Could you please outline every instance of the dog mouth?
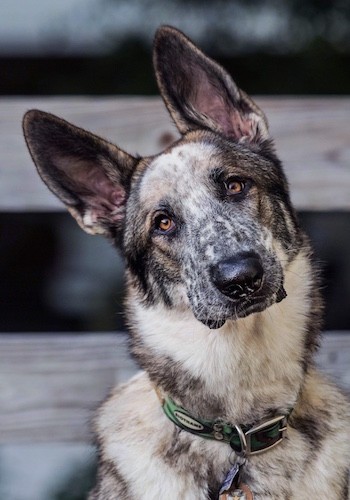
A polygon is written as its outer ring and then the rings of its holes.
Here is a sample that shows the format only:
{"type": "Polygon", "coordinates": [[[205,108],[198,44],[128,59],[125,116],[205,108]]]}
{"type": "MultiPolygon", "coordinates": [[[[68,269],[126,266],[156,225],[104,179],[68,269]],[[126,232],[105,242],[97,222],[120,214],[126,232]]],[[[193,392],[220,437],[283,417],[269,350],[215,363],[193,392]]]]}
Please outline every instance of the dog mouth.
{"type": "Polygon", "coordinates": [[[284,288],[283,284],[281,284],[277,292],[270,297],[262,296],[250,297],[240,301],[232,301],[231,311],[227,311],[224,315],[213,318],[209,316],[204,318],[196,318],[211,329],[219,329],[225,324],[227,320],[236,320],[244,318],[254,313],[262,312],[274,304],[279,303],[287,297],[287,294],[284,288]]]}
{"type": "Polygon", "coordinates": [[[222,258],[212,264],[205,264],[202,272],[195,275],[195,279],[191,278],[187,292],[192,311],[196,319],[211,329],[219,329],[228,321],[234,321],[244,318],[253,314],[262,312],[271,306],[284,300],[287,296],[284,286],[284,274],[282,266],[277,257],[261,248],[259,251],[245,251],[237,252],[228,257],[222,258]]]}

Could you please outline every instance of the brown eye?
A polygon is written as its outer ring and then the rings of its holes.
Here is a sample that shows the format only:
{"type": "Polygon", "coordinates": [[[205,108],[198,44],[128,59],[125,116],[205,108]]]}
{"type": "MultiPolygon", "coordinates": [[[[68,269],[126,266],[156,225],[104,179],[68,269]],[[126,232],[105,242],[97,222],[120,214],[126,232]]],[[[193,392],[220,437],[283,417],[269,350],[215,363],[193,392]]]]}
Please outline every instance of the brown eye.
{"type": "Polygon", "coordinates": [[[233,194],[233,195],[242,193],[243,192],[245,188],[245,184],[243,181],[236,179],[228,179],[225,183],[226,188],[228,192],[228,194],[233,194]]]}
{"type": "Polygon", "coordinates": [[[164,214],[159,214],[155,219],[155,229],[163,233],[168,233],[173,230],[174,230],[176,226],[175,223],[168,215],[164,214]]]}

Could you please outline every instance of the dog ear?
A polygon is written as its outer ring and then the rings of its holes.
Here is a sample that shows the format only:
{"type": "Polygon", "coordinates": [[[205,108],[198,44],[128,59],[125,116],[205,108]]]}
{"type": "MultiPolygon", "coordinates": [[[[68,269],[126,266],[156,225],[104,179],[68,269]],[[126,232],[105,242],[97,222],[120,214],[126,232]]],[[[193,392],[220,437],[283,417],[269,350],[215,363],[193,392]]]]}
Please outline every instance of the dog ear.
{"type": "Polygon", "coordinates": [[[243,91],[238,88],[228,73],[218,64],[203,53],[181,32],[171,27],[163,26],[156,33],[154,44],[154,64],[157,80],[161,94],[169,111],[179,130],[183,134],[193,129],[206,128],[222,133],[227,137],[250,142],[258,142],[269,137],[266,117],[257,105],[243,91]]]}
{"type": "Polygon", "coordinates": [[[32,109],[26,113],[23,120],[23,128],[26,142],[39,174],[51,191],[65,204],[69,211],[85,231],[91,234],[103,234],[110,237],[116,237],[122,226],[130,178],[137,160],[106,141],[53,115],[32,109]]]}

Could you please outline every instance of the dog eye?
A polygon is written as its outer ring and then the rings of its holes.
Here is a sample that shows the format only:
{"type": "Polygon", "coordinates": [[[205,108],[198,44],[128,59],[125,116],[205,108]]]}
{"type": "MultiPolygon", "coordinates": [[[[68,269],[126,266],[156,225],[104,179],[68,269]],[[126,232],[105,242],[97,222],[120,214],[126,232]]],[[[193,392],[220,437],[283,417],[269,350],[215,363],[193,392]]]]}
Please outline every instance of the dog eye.
{"type": "Polygon", "coordinates": [[[225,183],[226,190],[229,195],[236,195],[242,193],[245,189],[246,184],[243,181],[236,178],[229,178],[225,183]]]}
{"type": "Polygon", "coordinates": [[[155,223],[154,225],[155,229],[164,234],[167,234],[173,231],[176,227],[176,225],[172,218],[165,214],[158,214],[155,218],[155,223]]]}

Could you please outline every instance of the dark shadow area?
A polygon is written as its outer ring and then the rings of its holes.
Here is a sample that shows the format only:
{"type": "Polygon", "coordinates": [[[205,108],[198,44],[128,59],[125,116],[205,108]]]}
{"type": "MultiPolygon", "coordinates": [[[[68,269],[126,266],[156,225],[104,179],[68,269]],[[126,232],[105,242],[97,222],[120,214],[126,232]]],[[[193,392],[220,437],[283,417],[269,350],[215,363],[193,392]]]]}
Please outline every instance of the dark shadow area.
{"type": "Polygon", "coordinates": [[[323,285],[323,295],[325,299],[325,319],[324,324],[326,330],[350,330],[350,310],[349,306],[350,288],[350,212],[304,212],[300,214],[301,222],[312,242],[315,253],[315,257],[319,264],[323,285]]]}
{"type": "MultiPolygon", "coordinates": [[[[0,57],[0,95],[118,95],[157,95],[158,91],[153,73],[151,61],[151,48],[139,39],[133,38],[121,44],[118,49],[112,52],[107,56],[91,57],[0,57]]],[[[349,94],[350,88],[350,55],[337,52],[329,46],[321,41],[314,48],[299,54],[283,55],[257,53],[228,57],[221,57],[209,50],[209,54],[217,59],[231,74],[242,88],[253,94],[279,95],[288,94],[298,95],[349,94]]]]}
{"type": "Polygon", "coordinates": [[[2,77],[0,81],[0,95],[78,95],[133,94],[149,95],[157,93],[156,83],[153,74],[150,49],[137,39],[133,39],[122,44],[116,53],[101,57],[0,57],[0,73],[2,77]]]}
{"type": "MultiPolygon", "coordinates": [[[[86,5],[84,9],[74,2],[60,14],[43,3],[42,9],[47,15],[47,22],[40,27],[39,18],[27,18],[36,39],[26,30],[17,38],[2,39],[0,63],[0,95],[71,95],[132,94],[147,95],[157,93],[151,62],[152,42],[155,31],[161,24],[169,24],[183,31],[211,56],[223,64],[248,93],[273,95],[288,94],[347,94],[350,90],[350,3],[345,0],[286,0],[280,3],[273,0],[176,0],[169,2],[158,0],[96,0],[86,5]]],[[[17,27],[12,14],[6,24],[17,27]]],[[[7,8],[8,17],[12,9],[7,8]]]]}
{"type": "Polygon", "coordinates": [[[2,332],[76,332],[116,330],[124,329],[122,310],[122,303],[124,295],[121,260],[112,246],[100,236],[92,237],[77,229],[75,221],[68,215],[63,213],[22,213],[0,214],[0,253],[2,257],[0,265],[0,327],[2,332]]]}

